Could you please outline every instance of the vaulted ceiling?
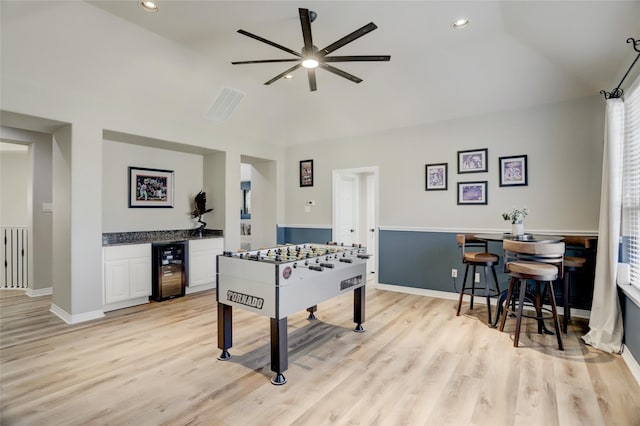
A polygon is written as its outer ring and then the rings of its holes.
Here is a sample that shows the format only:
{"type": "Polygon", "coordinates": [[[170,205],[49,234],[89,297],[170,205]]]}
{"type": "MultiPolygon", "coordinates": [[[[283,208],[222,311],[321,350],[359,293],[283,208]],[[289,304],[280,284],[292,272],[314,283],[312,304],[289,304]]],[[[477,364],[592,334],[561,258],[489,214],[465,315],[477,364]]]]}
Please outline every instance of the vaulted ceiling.
{"type": "MultiPolygon", "coordinates": [[[[246,93],[230,121],[239,126],[260,125],[251,118],[268,111],[271,121],[269,129],[255,127],[254,132],[272,132],[276,141],[285,144],[303,143],[440,121],[597,95],[599,91],[613,89],[637,54],[625,40],[630,37],[640,38],[640,1],[506,1],[317,1],[313,2],[273,1],[158,1],[159,12],[146,13],[136,1],[88,1],[95,7],[154,33],[207,59],[218,74],[217,84],[246,93]],[[286,52],[237,33],[240,28],[298,52],[303,45],[298,7],[308,8],[318,14],[312,25],[314,44],[321,48],[372,21],[379,28],[337,50],[336,55],[391,55],[391,62],[353,62],[334,65],[364,80],[357,84],[323,70],[317,72],[317,91],[311,93],[304,69],[297,69],[290,80],[281,79],[267,86],[265,82],[290,67],[290,63],[231,65],[232,61],[293,57],[286,52]],[[453,21],[462,17],[471,21],[468,27],[458,30],[452,28],[453,21]]],[[[203,92],[216,93],[217,88],[202,87],[203,92]]],[[[197,106],[205,113],[210,104],[197,106]]]]}

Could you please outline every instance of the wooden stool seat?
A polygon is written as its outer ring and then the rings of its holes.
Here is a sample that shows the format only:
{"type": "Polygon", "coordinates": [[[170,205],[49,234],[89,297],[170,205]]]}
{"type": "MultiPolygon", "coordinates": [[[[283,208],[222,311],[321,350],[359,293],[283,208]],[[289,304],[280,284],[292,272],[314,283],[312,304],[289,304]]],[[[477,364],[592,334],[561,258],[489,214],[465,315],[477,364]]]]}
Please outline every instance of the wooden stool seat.
{"type": "Polygon", "coordinates": [[[523,275],[521,278],[528,279],[535,279],[543,281],[556,280],[558,273],[558,268],[553,265],[530,261],[517,261],[507,263],[507,268],[510,273],[523,275]],[[524,277],[526,275],[529,277],[524,277]],[[537,278],[530,278],[535,277],[537,278]]]}
{"type": "Polygon", "coordinates": [[[476,263],[481,264],[486,264],[487,266],[491,266],[491,264],[497,264],[499,261],[499,257],[495,254],[484,252],[466,252],[464,255],[464,261],[476,263]]]}
{"type": "Polygon", "coordinates": [[[565,256],[564,259],[564,264],[565,268],[581,268],[585,266],[586,262],[586,258],[581,257],[569,256],[565,256]]]}

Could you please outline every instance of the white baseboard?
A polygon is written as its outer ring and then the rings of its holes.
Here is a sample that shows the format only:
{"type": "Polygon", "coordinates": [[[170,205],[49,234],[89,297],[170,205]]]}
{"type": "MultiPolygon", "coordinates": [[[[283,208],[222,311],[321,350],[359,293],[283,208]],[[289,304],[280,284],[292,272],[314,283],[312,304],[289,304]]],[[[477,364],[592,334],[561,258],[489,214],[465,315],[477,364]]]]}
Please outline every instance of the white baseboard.
{"type": "Polygon", "coordinates": [[[143,297],[135,298],[113,303],[103,305],[103,311],[106,312],[110,311],[139,305],[143,304],[150,303],[148,295],[143,297]]]}
{"type": "Polygon", "coordinates": [[[36,290],[29,288],[26,289],[26,295],[30,297],[38,297],[42,296],[51,295],[53,294],[53,290],[51,286],[47,288],[37,289],[36,290]]]}
{"type": "Polygon", "coordinates": [[[622,357],[634,378],[635,378],[636,382],[640,385],[640,365],[636,359],[630,351],[626,345],[623,345],[622,357]]]}
{"type": "MultiPolygon", "coordinates": [[[[440,291],[427,289],[393,285],[376,283],[372,283],[374,288],[384,290],[431,297],[452,300],[458,300],[460,294],[452,292],[440,291]]],[[[572,317],[588,319],[590,318],[590,311],[586,310],[572,308],[571,313],[572,317]]],[[[564,310],[562,306],[557,306],[557,311],[559,315],[564,315],[564,310]]],[[[550,306],[545,305],[543,306],[550,309],[550,306]]],[[[528,309],[527,305],[524,309],[528,309]]]]}
{"type": "Polygon", "coordinates": [[[410,287],[394,285],[374,283],[374,288],[385,290],[417,295],[439,298],[444,299],[457,300],[459,296],[456,293],[419,288],[410,287]]]}
{"type": "Polygon", "coordinates": [[[52,303],[51,305],[50,312],[57,316],[67,323],[70,324],[74,324],[87,321],[104,317],[104,312],[101,310],[92,311],[74,315],[70,314],[61,308],[56,305],[52,303]]]}
{"type": "Polygon", "coordinates": [[[190,294],[207,290],[212,289],[216,287],[216,282],[205,284],[191,287],[187,286],[185,290],[185,294],[190,294]]]}

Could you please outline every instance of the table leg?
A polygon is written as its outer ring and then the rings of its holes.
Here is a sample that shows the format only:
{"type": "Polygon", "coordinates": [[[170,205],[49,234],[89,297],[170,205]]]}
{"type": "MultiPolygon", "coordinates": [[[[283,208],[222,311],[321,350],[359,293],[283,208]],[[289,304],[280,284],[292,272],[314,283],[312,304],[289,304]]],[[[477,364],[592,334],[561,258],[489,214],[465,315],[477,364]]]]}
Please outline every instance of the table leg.
{"type": "Polygon", "coordinates": [[[288,369],[288,347],[287,324],[287,317],[286,317],[279,320],[274,318],[270,318],[271,342],[271,370],[277,374],[271,379],[272,384],[277,385],[281,385],[285,384],[287,380],[282,373],[288,369]]]}
{"type": "Polygon", "coordinates": [[[317,311],[317,305],[310,306],[312,307],[307,308],[307,312],[309,312],[308,318],[306,319],[311,320],[315,320],[317,319],[314,313],[317,311]]]}
{"type": "Polygon", "coordinates": [[[365,285],[354,290],[354,322],[357,324],[354,330],[356,332],[363,332],[365,331],[361,324],[364,322],[365,316],[365,285]]]}
{"type": "Polygon", "coordinates": [[[232,345],[232,307],[218,302],[218,348],[223,350],[217,358],[224,361],[232,358],[228,351],[228,350],[232,345]]]}

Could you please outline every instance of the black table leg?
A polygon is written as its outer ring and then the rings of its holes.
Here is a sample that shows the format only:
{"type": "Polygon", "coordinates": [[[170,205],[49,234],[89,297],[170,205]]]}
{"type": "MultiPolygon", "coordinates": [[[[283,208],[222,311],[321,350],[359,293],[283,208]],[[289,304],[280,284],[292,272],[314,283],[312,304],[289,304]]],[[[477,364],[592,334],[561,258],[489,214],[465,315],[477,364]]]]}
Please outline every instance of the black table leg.
{"type": "Polygon", "coordinates": [[[357,324],[354,330],[356,332],[363,332],[365,331],[361,324],[364,322],[365,316],[365,287],[363,286],[354,290],[354,322],[357,324]]]}
{"type": "Polygon", "coordinates": [[[228,350],[232,345],[232,307],[218,302],[218,348],[223,350],[217,358],[224,361],[232,358],[228,351],[228,350]]]}
{"type": "Polygon", "coordinates": [[[287,325],[287,319],[286,317],[279,320],[274,318],[270,318],[271,342],[271,370],[277,374],[271,379],[272,384],[277,385],[281,385],[285,384],[287,380],[282,373],[288,369],[288,348],[287,325]]]}

